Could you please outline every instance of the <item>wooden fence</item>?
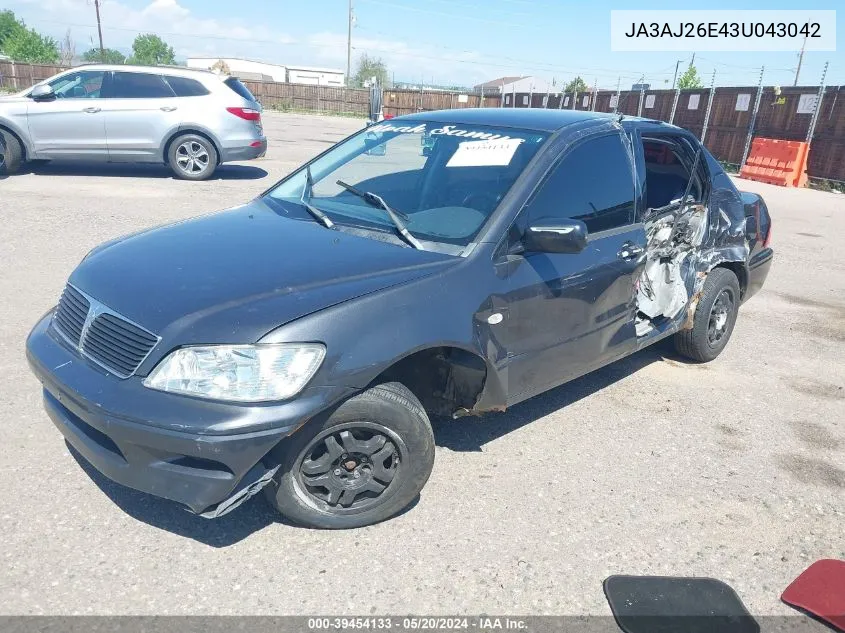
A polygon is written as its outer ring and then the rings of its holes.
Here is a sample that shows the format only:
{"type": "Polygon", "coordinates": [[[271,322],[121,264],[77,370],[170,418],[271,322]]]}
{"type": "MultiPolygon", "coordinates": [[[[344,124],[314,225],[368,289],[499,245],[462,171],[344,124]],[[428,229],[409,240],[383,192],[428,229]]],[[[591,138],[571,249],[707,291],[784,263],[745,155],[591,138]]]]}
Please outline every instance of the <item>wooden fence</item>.
{"type": "MultiPolygon", "coordinates": [[[[589,110],[637,115],[671,122],[695,133],[718,159],[731,163],[741,162],[756,102],[757,86],[714,88],[709,109],[710,89],[633,91],[602,91],[577,94],[487,94],[428,90],[384,89],[383,114],[394,116],[441,109],[491,107],[522,107],[589,110]]],[[[364,116],[368,114],[369,90],[245,80],[247,86],[265,107],[277,109],[349,114],[364,116]]],[[[763,88],[754,128],[754,136],[792,140],[806,140],[813,116],[815,98],[819,86],[784,87],[777,95],[773,88],[763,88]]],[[[826,87],[811,144],[808,172],[811,177],[845,181],[845,94],[841,94],[843,86],[826,87]]],[[[61,66],[0,62],[0,87],[8,91],[22,90],[63,70],[61,66]]]]}
{"type": "MultiPolygon", "coordinates": [[[[671,122],[692,132],[701,139],[703,133],[705,144],[717,159],[738,165],[742,160],[757,96],[757,86],[715,88],[708,116],[709,89],[683,90],[622,91],[618,96],[617,112],[671,122]]],[[[754,136],[801,141],[807,140],[819,86],[783,87],[777,95],[772,87],[763,88],[754,128],[754,136]]],[[[830,86],[825,89],[810,148],[808,173],[811,177],[845,181],[845,93],[842,86],[830,86]]],[[[616,91],[599,91],[579,94],[555,95],[518,93],[505,95],[505,107],[540,107],[613,112],[617,96],[616,91]]]]}

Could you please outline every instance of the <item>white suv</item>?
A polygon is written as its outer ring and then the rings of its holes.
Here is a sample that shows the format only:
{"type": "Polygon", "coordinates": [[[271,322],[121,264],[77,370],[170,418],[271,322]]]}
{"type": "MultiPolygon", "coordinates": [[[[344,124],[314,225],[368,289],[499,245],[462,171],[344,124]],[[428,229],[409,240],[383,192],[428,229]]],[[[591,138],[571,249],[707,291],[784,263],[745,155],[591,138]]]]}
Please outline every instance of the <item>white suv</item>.
{"type": "Polygon", "coordinates": [[[59,74],[15,96],[0,98],[0,131],[6,142],[6,171],[13,174],[25,160],[76,160],[122,162],[165,162],[179,178],[202,180],[210,177],[220,163],[258,158],[266,153],[267,143],[261,124],[261,105],[238,79],[200,70],[171,67],[151,67],[96,64],[81,66],[59,74]]]}

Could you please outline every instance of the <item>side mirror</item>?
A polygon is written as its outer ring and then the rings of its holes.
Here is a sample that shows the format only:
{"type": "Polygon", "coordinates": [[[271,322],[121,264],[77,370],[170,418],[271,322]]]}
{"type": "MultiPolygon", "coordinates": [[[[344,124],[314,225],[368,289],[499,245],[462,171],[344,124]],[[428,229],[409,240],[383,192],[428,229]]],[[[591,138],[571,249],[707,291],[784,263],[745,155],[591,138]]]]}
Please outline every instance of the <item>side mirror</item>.
{"type": "Polygon", "coordinates": [[[531,223],[524,234],[522,241],[527,252],[562,253],[572,254],[581,252],[587,246],[587,228],[583,221],[572,219],[558,219],[552,218],[546,219],[542,218],[531,223]]]}
{"type": "Polygon", "coordinates": [[[55,98],[56,94],[51,86],[46,84],[35,86],[29,96],[35,101],[49,101],[55,98]]]}

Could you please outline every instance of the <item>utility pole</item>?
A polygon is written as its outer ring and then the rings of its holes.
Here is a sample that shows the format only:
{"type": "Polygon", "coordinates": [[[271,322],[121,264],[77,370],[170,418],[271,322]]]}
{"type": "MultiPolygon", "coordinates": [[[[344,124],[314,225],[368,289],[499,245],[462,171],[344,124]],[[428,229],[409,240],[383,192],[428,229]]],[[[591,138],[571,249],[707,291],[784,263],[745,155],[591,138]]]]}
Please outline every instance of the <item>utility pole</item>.
{"type": "Polygon", "coordinates": [[[798,63],[795,75],[793,86],[797,86],[798,81],[801,68],[803,60],[807,38],[806,37],[802,45],[799,55],[798,63]]]}
{"type": "Polygon", "coordinates": [[[104,50],[102,30],[101,23],[100,13],[100,9],[99,5],[101,0],[94,0],[97,22],[99,38],[99,45],[101,56],[100,62],[104,61],[104,50]]]}
{"type": "Polygon", "coordinates": [[[677,60],[676,63],[675,73],[674,74],[672,88],[674,90],[676,85],[677,77],[679,66],[682,60],[677,60]]]}
{"type": "Polygon", "coordinates": [[[350,86],[351,78],[351,52],[352,48],[351,43],[353,20],[353,5],[352,0],[348,0],[348,27],[347,50],[347,64],[346,83],[347,87],[350,86]]]}

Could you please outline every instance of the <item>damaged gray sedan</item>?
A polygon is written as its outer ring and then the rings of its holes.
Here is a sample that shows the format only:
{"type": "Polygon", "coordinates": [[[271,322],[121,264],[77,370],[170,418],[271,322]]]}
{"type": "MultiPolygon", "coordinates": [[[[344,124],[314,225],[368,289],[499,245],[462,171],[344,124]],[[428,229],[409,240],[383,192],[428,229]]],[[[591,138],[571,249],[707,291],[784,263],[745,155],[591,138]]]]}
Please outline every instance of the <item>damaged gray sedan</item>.
{"type": "Polygon", "coordinates": [[[500,108],[427,112],[378,123],[336,144],[245,206],[113,240],[92,250],[73,272],[58,305],[37,323],[26,344],[30,365],[43,384],[46,410],[73,449],[108,477],[133,488],[173,500],[208,518],[224,515],[263,489],[271,504],[290,519],[315,528],[350,528],[384,520],[407,508],[422,490],[435,463],[431,416],[461,417],[502,410],[671,336],[681,354],[703,363],[717,357],[731,338],[741,303],[761,288],[772,262],[770,215],[760,196],[740,193],[718,163],[690,132],[660,122],[585,112],[500,108]]]}

